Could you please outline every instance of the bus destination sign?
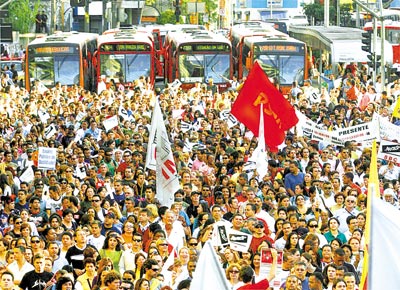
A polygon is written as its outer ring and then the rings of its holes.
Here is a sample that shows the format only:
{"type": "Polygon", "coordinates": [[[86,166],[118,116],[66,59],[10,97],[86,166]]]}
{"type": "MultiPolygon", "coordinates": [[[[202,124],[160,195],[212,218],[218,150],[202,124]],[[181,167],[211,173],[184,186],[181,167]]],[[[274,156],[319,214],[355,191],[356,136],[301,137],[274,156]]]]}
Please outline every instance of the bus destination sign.
{"type": "Polygon", "coordinates": [[[120,51],[150,51],[151,49],[150,45],[146,44],[102,44],[100,50],[105,52],[120,51]]]}
{"type": "Polygon", "coordinates": [[[259,44],[254,46],[254,50],[256,53],[259,52],[300,52],[300,46],[291,44],[259,44]]]}
{"type": "Polygon", "coordinates": [[[46,54],[63,53],[74,53],[74,47],[70,46],[47,46],[45,47],[38,47],[34,48],[36,54],[46,54]]]}
{"type": "Polygon", "coordinates": [[[208,44],[203,43],[199,44],[189,44],[181,45],[180,48],[181,51],[187,51],[185,52],[195,51],[199,52],[204,51],[218,51],[229,52],[230,50],[229,45],[225,44],[208,44]]]}

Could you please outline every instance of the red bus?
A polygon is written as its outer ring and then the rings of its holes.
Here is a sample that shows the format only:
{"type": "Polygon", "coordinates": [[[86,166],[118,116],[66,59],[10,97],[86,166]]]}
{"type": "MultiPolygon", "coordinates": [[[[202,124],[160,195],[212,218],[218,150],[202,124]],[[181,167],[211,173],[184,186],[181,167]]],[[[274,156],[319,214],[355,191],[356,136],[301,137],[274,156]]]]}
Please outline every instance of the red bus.
{"type": "MultiPolygon", "coordinates": [[[[384,22],[385,26],[385,40],[389,42],[392,48],[393,57],[392,61],[393,65],[399,67],[400,65],[400,21],[385,20],[384,22]]],[[[367,22],[364,27],[364,30],[368,31],[372,31],[372,22],[367,22]]],[[[378,22],[377,27],[377,33],[380,38],[381,32],[381,24],[382,23],[378,22]]]]}
{"type": "Polygon", "coordinates": [[[231,30],[230,36],[233,48],[233,55],[235,62],[235,71],[239,80],[247,76],[255,61],[259,62],[268,77],[277,79],[284,94],[288,93],[293,82],[296,81],[301,84],[307,76],[307,56],[306,46],[305,43],[290,37],[286,34],[274,29],[270,24],[264,24],[260,22],[251,22],[234,25],[231,30]]]}
{"type": "Polygon", "coordinates": [[[186,32],[182,31],[169,32],[166,38],[165,77],[166,81],[170,83],[177,79],[181,82],[184,89],[190,88],[194,86],[196,82],[207,82],[210,78],[219,87],[220,91],[227,89],[229,85],[228,80],[232,79],[233,72],[232,65],[232,50],[230,42],[224,36],[204,30],[195,30],[186,32]]]}
{"type": "Polygon", "coordinates": [[[58,82],[65,86],[78,85],[89,90],[94,90],[96,86],[95,68],[92,64],[93,55],[97,47],[97,41],[98,35],[90,33],[64,32],[36,39],[27,45],[25,60],[26,62],[25,79],[26,90],[30,90],[31,82],[36,79],[41,81],[47,87],[52,87],[58,82]]]}
{"type": "Polygon", "coordinates": [[[155,79],[155,61],[156,55],[151,34],[144,32],[139,32],[133,29],[123,30],[116,29],[111,31],[107,31],[98,38],[98,49],[95,55],[96,59],[97,73],[99,79],[103,74],[108,80],[112,79],[117,83],[121,82],[125,84],[129,83],[143,76],[148,77],[153,86],[155,79]]]}

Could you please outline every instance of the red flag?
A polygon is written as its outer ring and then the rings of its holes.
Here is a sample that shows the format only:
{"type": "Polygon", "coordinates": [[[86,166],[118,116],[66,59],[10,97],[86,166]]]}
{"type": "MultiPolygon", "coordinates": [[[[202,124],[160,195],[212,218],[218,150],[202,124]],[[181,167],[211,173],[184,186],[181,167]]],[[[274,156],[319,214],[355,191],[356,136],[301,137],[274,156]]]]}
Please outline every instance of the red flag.
{"type": "Polygon", "coordinates": [[[286,131],[297,124],[298,120],[293,107],[275,87],[270,81],[258,63],[259,62],[255,62],[235,102],[232,107],[231,112],[235,117],[252,131],[256,137],[259,133],[260,109],[259,107],[262,102],[264,105],[264,133],[265,141],[271,151],[276,152],[278,147],[284,140],[286,131]]]}

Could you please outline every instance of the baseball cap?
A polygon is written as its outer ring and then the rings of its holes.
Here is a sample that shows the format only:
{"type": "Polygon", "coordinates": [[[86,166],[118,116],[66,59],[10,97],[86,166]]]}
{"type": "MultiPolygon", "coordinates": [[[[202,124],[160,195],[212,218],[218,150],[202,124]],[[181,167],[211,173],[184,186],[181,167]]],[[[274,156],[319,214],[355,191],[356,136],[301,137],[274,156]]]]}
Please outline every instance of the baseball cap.
{"type": "Polygon", "coordinates": [[[111,212],[109,212],[104,216],[107,217],[115,219],[113,218],[115,218],[115,214],[111,212]]]}
{"type": "Polygon", "coordinates": [[[383,194],[385,195],[383,196],[390,196],[395,197],[395,193],[393,189],[391,188],[386,188],[388,189],[385,189],[383,194]]]}

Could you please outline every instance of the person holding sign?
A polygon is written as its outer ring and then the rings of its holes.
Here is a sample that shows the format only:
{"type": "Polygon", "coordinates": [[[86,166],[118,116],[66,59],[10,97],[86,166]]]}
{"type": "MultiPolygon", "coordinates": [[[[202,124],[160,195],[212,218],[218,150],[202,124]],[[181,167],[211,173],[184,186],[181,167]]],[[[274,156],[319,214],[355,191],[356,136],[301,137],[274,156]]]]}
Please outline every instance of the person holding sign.
{"type": "Polygon", "coordinates": [[[263,289],[268,289],[269,287],[269,281],[270,281],[275,278],[276,272],[277,259],[278,255],[276,249],[271,249],[272,261],[271,268],[269,273],[268,278],[263,279],[257,283],[254,283],[255,274],[254,271],[251,266],[246,265],[241,267],[239,275],[240,280],[245,284],[237,289],[240,290],[263,289]]]}

